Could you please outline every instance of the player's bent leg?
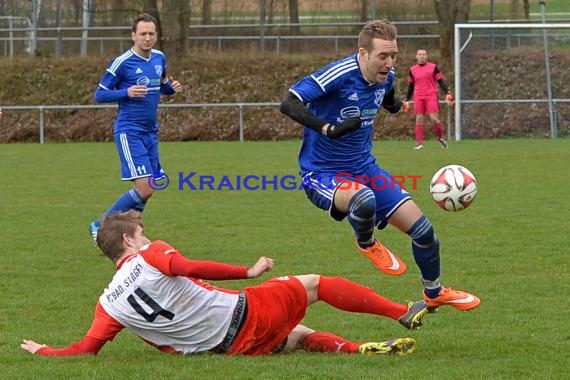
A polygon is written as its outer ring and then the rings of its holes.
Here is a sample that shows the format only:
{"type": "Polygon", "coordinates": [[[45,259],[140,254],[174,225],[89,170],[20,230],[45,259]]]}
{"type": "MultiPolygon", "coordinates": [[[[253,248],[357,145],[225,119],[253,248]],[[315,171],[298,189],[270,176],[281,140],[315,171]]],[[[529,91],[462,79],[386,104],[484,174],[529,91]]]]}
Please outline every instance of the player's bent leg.
{"type": "MultiPolygon", "coordinates": [[[[408,305],[395,302],[380,295],[370,288],[342,277],[333,277],[320,275],[317,298],[333,307],[347,312],[373,314],[390,318],[398,321],[411,311],[408,305]]],[[[415,313],[420,313],[420,309],[416,309],[415,313]]]]}

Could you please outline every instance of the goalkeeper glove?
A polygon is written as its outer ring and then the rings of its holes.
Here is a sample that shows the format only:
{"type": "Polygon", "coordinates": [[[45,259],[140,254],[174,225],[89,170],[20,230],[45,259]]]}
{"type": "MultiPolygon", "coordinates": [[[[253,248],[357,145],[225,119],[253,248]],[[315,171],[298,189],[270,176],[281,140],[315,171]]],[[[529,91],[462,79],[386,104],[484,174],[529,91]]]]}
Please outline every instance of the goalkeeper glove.
{"type": "Polygon", "coordinates": [[[445,98],[446,103],[451,107],[455,106],[454,105],[454,98],[451,92],[452,91],[448,91],[448,92],[445,98]]]}
{"type": "Polygon", "coordinates": [[[360,117],[351,117],[335,125],[330,125],[326,130],[326,136],[332,139],[338,138],[348,133],[356,130],[360,128],[361,124],[360,117]]]}
{"type": "Polygon", "coordinates": [[[409,101],[404,101],[403,104],[402,110],[404,113],[408,113],[410,110],[410,108],[409,101]]]}

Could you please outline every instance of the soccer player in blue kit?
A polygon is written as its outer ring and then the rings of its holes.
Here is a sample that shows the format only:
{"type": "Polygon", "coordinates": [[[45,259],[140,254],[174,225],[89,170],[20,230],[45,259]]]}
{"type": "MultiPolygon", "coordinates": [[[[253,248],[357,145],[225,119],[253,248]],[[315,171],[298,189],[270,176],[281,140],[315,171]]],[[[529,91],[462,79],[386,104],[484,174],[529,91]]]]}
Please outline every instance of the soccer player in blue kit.
{"type": "Polygon", "coordinates": [[[347,218],[353,229],[359,251],[368,258],[382,271],[391,275],[402,275],[406,269],[405,263],[374,238],[374,227],[382,229],[389,223],[410,236],[413,255],[421,273],[424,300],[431,310],[447,304],[460,310],[469,310],[479,306],[479,298],[469,293],[444,287],[440,282],[440,245],[432,225],[407,192],[387,171],[378,165],[372,151],[373,123],[381,107],[392,113],[397,113],[402,106],[402,101],[395,96],[394,84],[395,72],[394,67],[398,51],[396,26],[386,20],[374,20],[365,24],[359,35],[357,53],[331,63],[302,79],[292,86],[281,104],[281,112],[304,126],[304,137],[299,156],[300,172],[304,189],[309,200],[316,206],[328,212],[333,219],[340,221],[347,218]]]}
{"type": "MultiPolygon", "coordinates": [[[[133,182],[134,187],[120,196],[112,206],[105,212],[103,216],[132,209],[142,212],[148,199],[152,196],[154,189],[150,182],[163,179],[165,175],[160,163],[158,150],[159,140],[157,135],[159,128],[157,121],[158,107],[161,95],[170,95],[182,91],[182,86],[178,81],[169,79],[166,73],[166,58],[162,52],[153,48],[157,40],[157,20],[149,14],[142,14],[135,18],[132,28],[133,47],[114,59],[102,77],[95,94],[96,103],[118,102],[119,106],[114,128],[114,136],[121,165],[121,180],[133,182]]],[[[90,223],[89,230],[95,243],[101,218],[90,223]]]]}

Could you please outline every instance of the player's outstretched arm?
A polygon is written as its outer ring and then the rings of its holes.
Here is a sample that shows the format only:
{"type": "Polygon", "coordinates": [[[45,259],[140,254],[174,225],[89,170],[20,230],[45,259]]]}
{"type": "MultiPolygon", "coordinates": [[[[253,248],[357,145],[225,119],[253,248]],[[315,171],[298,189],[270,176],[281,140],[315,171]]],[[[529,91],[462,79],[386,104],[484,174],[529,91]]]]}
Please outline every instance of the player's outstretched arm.
{"type": "Polygon", "coordinates": [[[66,347],[60,348],[51,347],[47,345],[38,343],[32,340],[24,339],[21,344],[21,348],[33,354],[41,356],[75,356],[88,354],[97,355],[107,341],[111,340],[124,328],[119,322],[113,319],[101,306],[98,302],[95,312],[95,317],[91,326],[84,338],[66,347]]]}
{"type": "Polygon", "coordinates": [[[105,344],[107,340],[100,339],[90,336],[86,336],[85,338],[69,346],[62,348],[56,348],[30,340],[24,339],[21,344],[21,348],[33,354],[41,356],[74,356],[90,354],[95,356],[105,344]]]}
{"type": "Polygon", "coordinates": [[[254,278],[258,277],[264,273],[272,270],[274,266],[274,259],[262,256],[258,260],[252,267],[248,268],[247,273],[247,278],[254,278]]]}
{"type": "Polygon", "coordinates": [[[167,275],[174,276],[197,278],[204,280],[231,280],[251,278],[257,277],[273,268],[274,264],[273,259],[266,257],[260,257],[252,267],[240,266],[209,260],[196,260],[187,258],[174,249],[172,249],[167,256],[157,256],[160,258],[168,257],[170,259],[162,263],[154,259],[152,255],[143,255],[147,261],[167,275]]]}

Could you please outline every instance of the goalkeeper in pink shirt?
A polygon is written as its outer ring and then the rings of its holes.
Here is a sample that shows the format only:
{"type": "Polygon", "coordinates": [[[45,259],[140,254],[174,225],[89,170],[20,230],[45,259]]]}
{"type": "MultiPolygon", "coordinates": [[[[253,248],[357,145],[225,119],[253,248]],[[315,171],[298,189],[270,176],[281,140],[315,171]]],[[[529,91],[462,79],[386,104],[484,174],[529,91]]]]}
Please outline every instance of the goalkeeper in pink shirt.
{"type": "Polygon", "coordinates": [[[444,127],[439,117],[440,108],[438,98],[438,85],[446,94],[446,101],[448,105],[453,106],[454,100],[451,90],[449,89],[442,73],[435,63],[428,62],[428,55],[426,49],[419,49],[416,54],[416,59],[417,63],[409,69],[408,88],[403,108],[404,112],[409,112],[409,100],[413,94],[414,112],[416,116],[415,135],[417,144],[414,149],[422,149],[424,141],[424,115],[428,113],[434,132],[435,136],[443,148],[447,148],[447,143],[444,138],[444,127]]]}

